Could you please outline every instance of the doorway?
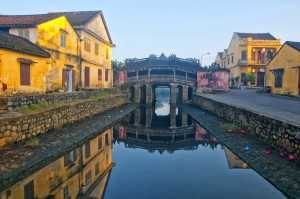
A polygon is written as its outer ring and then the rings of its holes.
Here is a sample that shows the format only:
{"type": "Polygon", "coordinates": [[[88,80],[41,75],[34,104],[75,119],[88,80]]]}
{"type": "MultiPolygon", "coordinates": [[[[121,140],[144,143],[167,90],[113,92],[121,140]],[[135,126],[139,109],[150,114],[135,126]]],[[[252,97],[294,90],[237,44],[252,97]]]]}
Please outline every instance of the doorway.
{"type": "Polygon", "coordinates": [[[264,87],[264,79],[265,73],[263,72],[257,72],[257,87],[264,87]]]}
{"type": "Polygon", "coordinates": [[[84,84],[86,88],[90,87],[90,68],[89,67],[85,67],[84,72],[84,83],[86,84],[84,84]]]}

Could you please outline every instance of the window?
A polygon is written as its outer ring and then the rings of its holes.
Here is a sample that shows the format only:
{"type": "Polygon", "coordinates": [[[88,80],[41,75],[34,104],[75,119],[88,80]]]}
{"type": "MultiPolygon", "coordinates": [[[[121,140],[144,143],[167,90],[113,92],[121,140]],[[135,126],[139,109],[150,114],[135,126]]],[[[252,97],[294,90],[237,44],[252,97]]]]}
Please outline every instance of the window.
{"type": "Polygon", "coordinates": [[[234,56],[232,56],[232,59],[231,61],[233,64],[234,60],[234,56]]]}
{"type": "Polygon", "coordinates": [[[27,30],[19,30],[19,36],[25,38],[29,40],[29,31],[27,30]]]}
{"type": "Polygon", "coordinates": [[[109,162],[109,154],[106,154],[106,166],[109,162]]]}
{"type": "Polygon", "coordinates": [[[99,47],[98,43],[95,43],[94,50],[95,55],[99,55],[99,47]]]}
{"type": "Polygon", "coordinates": [[[90,157],[90,142],[87,142],[85,145],[85,157],[88,158],[90,157]]]}
{"type": "Polygon", "coordinates": [[[105,144],[108,145],[109,143],[108,134],[109,133],[105,134],[105,144]]]}
{"type": "Polygon", "coordinates": [[[98,139],[98,150],[102,149],[103,145],[102,141],[102,137],[101,135],[98,139]]]}
{"type": "Polygon", "coordinates": [[[86,172],[85,179],[86,181],[85,182],[86,187],[91,181],[91,172],[90,170],[87,174],[86,172]]]}
{"type": "Polygon", "coordinates": [[[34,182],[33,180],[31,181],[24,186],[24,199],[34,199],[34,182]]]}
{"type": "Polygon", "coordinates": [[[246,51],[244,49],[241,54],[241,60],[245,61],[246,59],[246,51]]]}
{"type": "Polygon", "coordinates": [[[91,44],[90,39],[89,39],[85,37],[84,40],[84,50],[90,52],[91,50],[91,44]]]}
{"type": "Polygon", "coordinates": [[[66,48],[66,35],[64,34],[60,34],[60,47],[65,48],[66,48]]]}
{"type": "Polygon", "coordinates": [[[108,81],[109,70],[107,68],[105,71],[105,81],[108,81]]]}
{"type": "Polygon", "coordinates": [[[282,86],[283,73],[283,69],[277,69],[279,70],[274,70],[275,80],[275,88],[281,88],[282,86]]]}
{"type": "Polygon", "coordinates": [[[63,193],[64,199],[67,199],[69,196],[68,185],[66,185],[63,189],[63,193]]]}
{"type": "Polygon", "coordinates": [[[255,54],[255,50],[253,50],[252,55],[252,60],[255,60],[256,56],[255,54]]]}
{"type": "Polygon", "coordinates": [[[98,69],[98,80],[101,81],[102,81],[102,69],[98,69]]]}
{"type": "Polygon", "coordinates": [[[77,150],[75,150],[71,151],[72,152],[66,154],[64,157],[64,166],[66,167],[70,167],[74,165],[77,158],[76,151],[77,150]]]}
{"type": "Polygon", "coordinates": [[[97,176],[98,175],[100,170],[99,168],[99,164],[98,162],[95,166],[95,176],[97,176]]]}
{"type": "Polygon", "coordinates": [[[23,85],[30,85],[30,66],[29,64],[21,63],[20,66],[20,84],[23,85]]]}
{"type": "Polygon", "coordinates": [[[272,59],[273,57],[273,50],[272,49],[268,51],[267,54],[267,59],[272,59]]]}
{"type": "Polygon", "coordinates": [[[106,50],[106,59],[109,59],[109,51],[107,47],[106,50]]]}
{"type": "Polygon", "coordinates": [[[228,58],[228,66],[230,63],[230,58],[228,58]]]}

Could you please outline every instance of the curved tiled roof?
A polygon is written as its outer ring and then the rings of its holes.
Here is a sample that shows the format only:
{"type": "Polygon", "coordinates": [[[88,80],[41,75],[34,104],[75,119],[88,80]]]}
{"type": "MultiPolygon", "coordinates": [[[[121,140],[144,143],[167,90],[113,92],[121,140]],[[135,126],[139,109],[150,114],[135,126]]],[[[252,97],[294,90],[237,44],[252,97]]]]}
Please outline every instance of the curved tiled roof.
{"type": "Polygon", "coordinates": [[[0,48],[8,49],[11,50],[27,54],[41,57],[45,57],[47,58],[51,57],[49,53],[43,49],[26,39],[18,36],[12,35],[8,33],[1,31],[0,32],[0,48]]]}

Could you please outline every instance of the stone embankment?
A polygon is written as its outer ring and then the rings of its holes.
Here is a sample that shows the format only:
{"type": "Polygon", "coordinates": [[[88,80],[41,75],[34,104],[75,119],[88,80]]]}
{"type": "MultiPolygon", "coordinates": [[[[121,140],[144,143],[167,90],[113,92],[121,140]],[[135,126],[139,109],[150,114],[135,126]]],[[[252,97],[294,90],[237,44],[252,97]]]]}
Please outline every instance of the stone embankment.
{"type": "Polygon", "coordinates": [[[84,89],[83,91],[69,92],[57,93],[59,92],[47,94],[28,95],[12,96],[4,97],[0,97],[0,110],[3,110],[16,111],[22,108],[27,108],[31,105],[33,104],[37,104],[41,102],[45,102],[51,104],[63,104],[68,103],[75,100],[80,100],[87,99],[91,96],[99,94],[104,92],[113,95],[120,94],[120,90],[117,88],[109,88],[105,89],[84,89]]]}
{"type": "Polygon", "coordinates": [[[71,102],[66,104],[62,104],[27,114],[20,114],[14,117],[7,117],[1,118],[0,123],[0,147],[2,147],[13,143],[22,141],[44,133],[50,130],[55,129],[82,119],[89,117],[107,110],[115,108],[124,104],[128,102],[127,95],[120,94],[114,95],[97,99],[90,99],[78,101],[71,102]]]}
{"type": "Polygon", "coordinates": [[[282,150],[295,155],[300,156],[300,125],[296,124],[285,119],[285,120],[273,117],[269,115],[261,113],[254,111],[249,108],[241,107],[232,105],[225,102],[221,102],[201,95],[193,95],[193,104],[194,104],[219,116],[227,120],[232,122],[237,123],[242,126],[245,130],[282,150]]]}

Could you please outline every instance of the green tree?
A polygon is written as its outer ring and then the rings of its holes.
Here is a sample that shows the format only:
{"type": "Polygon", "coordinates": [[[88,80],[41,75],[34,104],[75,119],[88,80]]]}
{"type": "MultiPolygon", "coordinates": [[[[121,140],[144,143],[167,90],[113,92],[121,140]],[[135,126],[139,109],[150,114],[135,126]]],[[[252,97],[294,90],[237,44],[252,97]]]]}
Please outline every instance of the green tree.
{"type": "Polygon", "coordinates": [[[247,73],[247,74],[244,80],[247,82],[252,82],[250,83],[254,84],[256,80],[256,76],[255,73],[247,73]]]}

